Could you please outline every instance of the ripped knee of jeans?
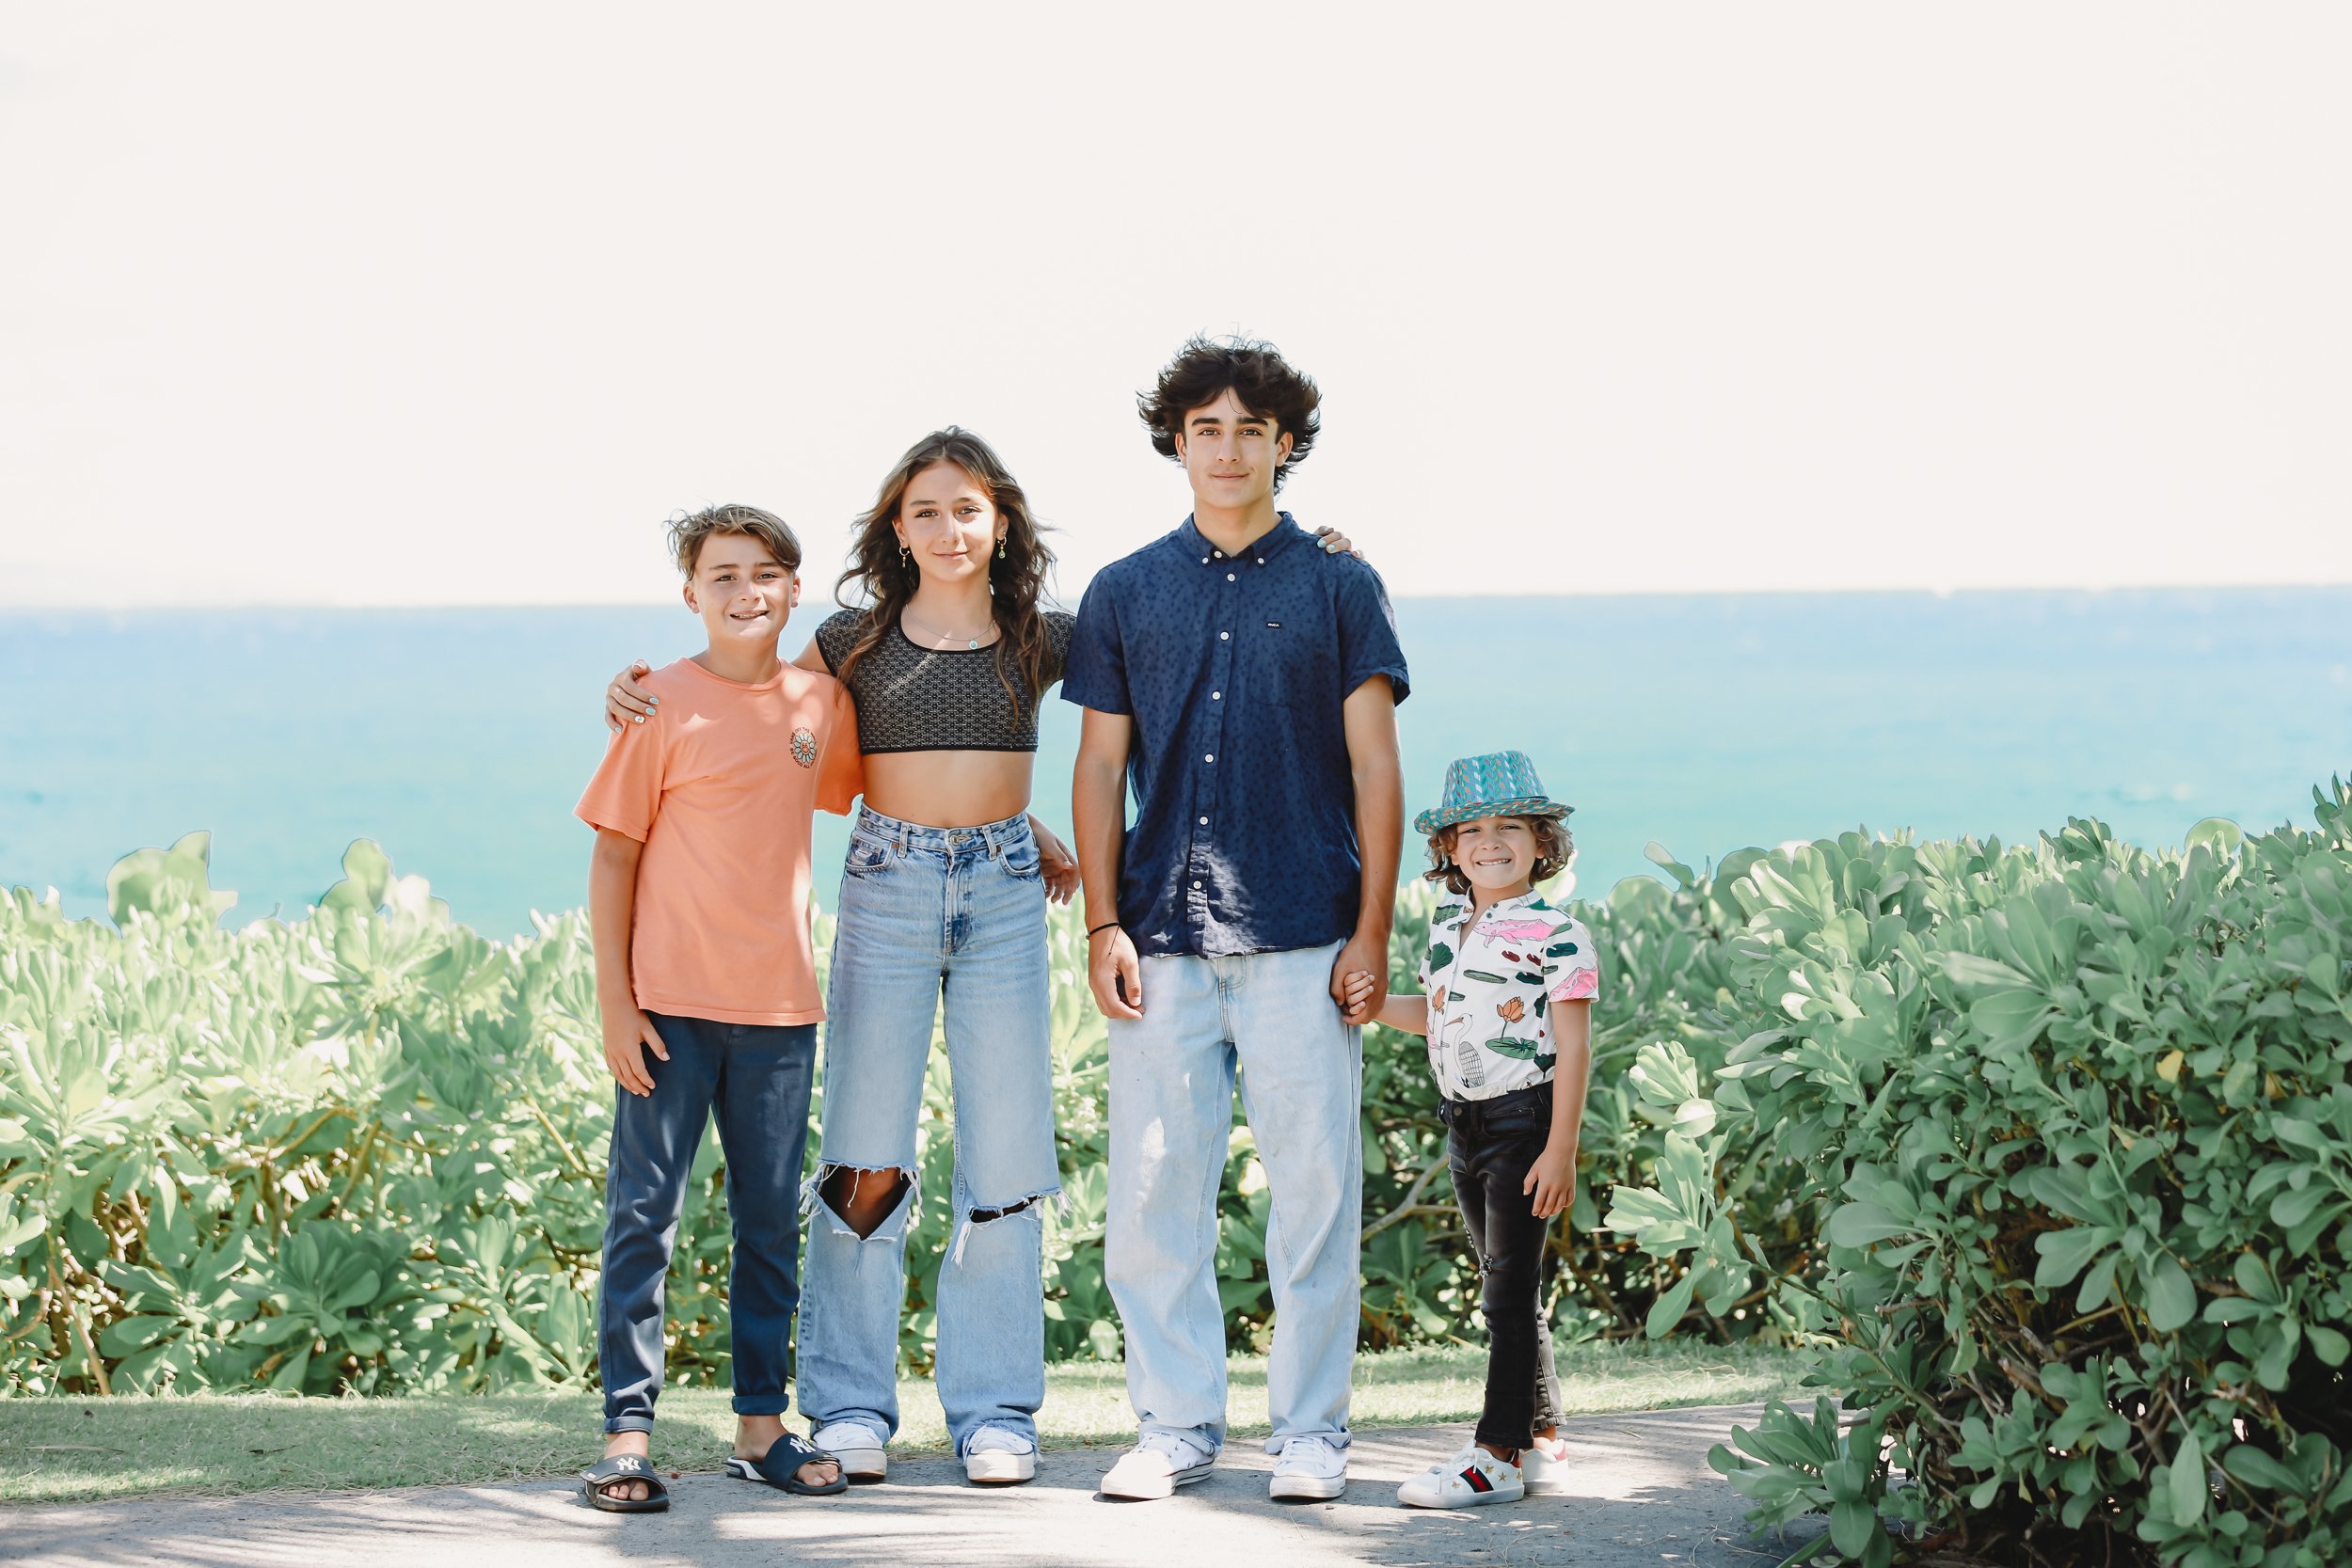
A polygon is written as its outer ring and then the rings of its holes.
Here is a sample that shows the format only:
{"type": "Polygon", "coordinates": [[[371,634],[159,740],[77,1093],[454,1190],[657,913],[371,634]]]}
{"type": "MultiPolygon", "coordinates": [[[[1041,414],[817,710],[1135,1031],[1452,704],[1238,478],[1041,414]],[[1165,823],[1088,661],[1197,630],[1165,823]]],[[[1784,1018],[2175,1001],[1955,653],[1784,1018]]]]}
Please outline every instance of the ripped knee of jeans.
{"type": "Polygon", "coordinates": [[[975,1228],[1025,1213],[1043,1214],[1042,1203],[1046,1199],[1059,1196],[1059,1188],[1056,1188],[1033,1194],[999,1207],[971,1207],[957,1225],[949,1254],[950,1263],[962,1264],[966,1244],[975,1228]]]}
{"type": "Polygon", "coordinates": [[[969,1212],[969,1218],[972,1223],[982,1224],[1000,1219],[1019,1212],[1029,1208],[1038,1200],[1034,1197],[1026,1197],[1009,1205],[993,1209],[973,1208],[969,1212]]]}
{"type": "Polygon", "coordinates": [[[898,1206],[912,1183],[912,1173],[897,1166],[872,1170],[845,1165],[832,1165],[820,1174],[817,1186],[818,1196],[834,1215],[861,1239],[870,1239],[898,1206]]]}

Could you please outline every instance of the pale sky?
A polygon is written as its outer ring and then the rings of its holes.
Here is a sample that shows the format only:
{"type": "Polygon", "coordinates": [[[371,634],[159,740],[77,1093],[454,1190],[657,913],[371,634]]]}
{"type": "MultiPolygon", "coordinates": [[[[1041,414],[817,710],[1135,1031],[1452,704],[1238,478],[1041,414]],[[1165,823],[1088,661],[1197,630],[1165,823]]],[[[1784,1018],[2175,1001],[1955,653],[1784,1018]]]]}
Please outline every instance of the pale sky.
{"type": "Polygon", "coordinates": [[[899,451],[936,423],[961,422],[995,442],[1058,534],[1063,596],[1186,512],[1181,472],[1150,451],[1132,398],[1186,333],[1240,329],[1274,341],[1325,388],[1326,436],[1284,494],[1302,521],[1343,526],[1401,594],[2352,581],[2352,8],[2334,5],[1292,6],[69,6],[0,0],[0,606],[596,602],[672,598],[659,523],[674,508],[740,499],[794,522],[825,597],[852,516],[899,451]]]}

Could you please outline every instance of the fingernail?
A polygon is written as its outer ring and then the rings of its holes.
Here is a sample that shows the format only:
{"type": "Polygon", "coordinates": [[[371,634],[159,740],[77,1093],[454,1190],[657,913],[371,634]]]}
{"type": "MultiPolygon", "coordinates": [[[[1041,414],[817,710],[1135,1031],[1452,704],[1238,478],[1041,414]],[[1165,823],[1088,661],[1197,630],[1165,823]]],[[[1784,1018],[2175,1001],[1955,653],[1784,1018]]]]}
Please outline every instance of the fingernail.
{"type": "Polygon", "coordinates": [[[649,697],[647,700],[649,706],[658,706],[660,699],[657,697],[649,697]]]}
{"type": "Polygon", "coordinates": [[[634,715],[634,721],[640,724],[645,722],[645,715],[634,715]]]}

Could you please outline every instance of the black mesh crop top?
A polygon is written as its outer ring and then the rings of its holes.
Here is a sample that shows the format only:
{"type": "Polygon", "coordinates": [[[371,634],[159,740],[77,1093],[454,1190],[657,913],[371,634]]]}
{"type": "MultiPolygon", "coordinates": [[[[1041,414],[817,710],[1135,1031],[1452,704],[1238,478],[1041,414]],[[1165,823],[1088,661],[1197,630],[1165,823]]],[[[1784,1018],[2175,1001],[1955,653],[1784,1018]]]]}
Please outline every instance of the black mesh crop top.
{"type": "MultiPolygon", "coordinates": [[[[896,625],[857,665],[847,682],[856,706],[860,749],[865,753],[948,750],[1034,752],[1038,749],[1038,711],[1042,690],[1061,679],[1075,618],[1071,612],[1042,610],[1048,638],[1041,691],[1029,692],[1018,668],[1006,670],[1013,691],[1024,698],[1016,708],[998,675],[996,643],[977,649],[930,650],[916,644],[896,625]]],[[[859,638],[866,610],[843,610],[827,618],[817,629],[816,640],[829,671],[836,674],[859,638]]]]}

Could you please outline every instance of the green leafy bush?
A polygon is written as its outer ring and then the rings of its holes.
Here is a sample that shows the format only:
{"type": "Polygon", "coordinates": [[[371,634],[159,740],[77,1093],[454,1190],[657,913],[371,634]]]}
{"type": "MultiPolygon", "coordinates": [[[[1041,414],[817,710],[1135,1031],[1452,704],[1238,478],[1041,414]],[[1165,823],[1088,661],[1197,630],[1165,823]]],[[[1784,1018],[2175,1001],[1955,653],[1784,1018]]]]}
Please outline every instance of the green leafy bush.
{"type": "Polygon", "coordinates": [[[1692,1304],[1775,1324],[1820,1352],[1812,1383],[1843,1393],[1850,1429],[1826,1399],[1809,1413],[1778,1406],[1713,1459],[1768,1524],[1826,1511],[1829,1550],[1874,1565],[1893,1560],[1889,1518],[1924,1540],[2004,1562],[2316,1566],[2352,1555],[2352,1432],[2344,1376],[2352,1307],[2352,791],[2340,782],[2317,800],[2317,828],[2245,838],[2228,822],[2201,824],[2182,852],[2146,853],[2083,820],[2031,846],[1871,841],[1854,833],[1683,878],[1686,895],[1738,901],[1725,1022],[1745,1016],[1742,1038],[1716,1062],[1672,1041],[1641,1052],[1632,1079],[1650,1117],[1669,1126],[1654,1180],[1616,1191],[1608,1224],[1683,1271],[1649,1320],[1661,1332],[1692,1304]]]}
{"type": "MultiPolygon", "coordinates": [[[[205,835],[125,858],[108,879],[114,925],[72,920],[21,888],[0,902],[0,1373],[8,1389],[92,1391],[253,1385],[309,1391],[481,1388],[578,1382],[593,1376],[593,1321],[612,1088],[601,1061],[584,921],[566,914],[511,945],[484,942],[364,840],[308,919],[220,928],[234,895],[211,888],[205,835]]],[[[1474,1336],[1475,1273],[1450,1200],[1435,1093],[1419,1041],[1376,1029],[1366,1034],[1364,1343],[1382,1346],[1474,1336]]],[[[1586,1185],[1645,1180],[1664,1142],[1624,1079],[1640,1045],[1663,1037],[1719,1061],[1712,1010],[1726,985],[1722,930],[1737,911],[1719,895],[1639,881],[1588,911],[1612,981],[1597,1006],[1597,1079],[1585,1143],[1586,1185]]],[[[1073,911],[1055,911],[1050,932],[1056,1104],[1066,1198],[1048,1227],[1049,1353],[1058,1358],[1120,1354],[1120,1329],[1103,1280],[1107,1034],[1084,988],[1084,941],[1073,911]]],[[[724,1382],[728,1363],[723,1175],[715,1138],[695,1169],[669,1283],[670,1373],[681,1383],[724,1382]]],[[[1555,1239],[1561,1333],[1574,1337],[1631,1332],[1672,1271],[1598,1224],[1586,1196],[1555,1239]]],[[[1226,1174],[1218,1275],[1234,1348],[1265,1348],[1272,1325],[1262,1242],[1269,1199],[1248,1132],[1236,1125],[1226,1174]]],[[[911,1236],[902,1361],[929,1366],[938,1267],[948,1240],[946,1206],[928,1201],[911,1236]]],[[[943,1053],[935,1054],[917,1140],[926,1193],[948,1191],[950,1107],[943,1053]]],[[[1408,889],[1394,950],[1398,982],[1408,985],[1430,900],[1408,889]]]]}

